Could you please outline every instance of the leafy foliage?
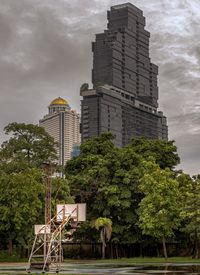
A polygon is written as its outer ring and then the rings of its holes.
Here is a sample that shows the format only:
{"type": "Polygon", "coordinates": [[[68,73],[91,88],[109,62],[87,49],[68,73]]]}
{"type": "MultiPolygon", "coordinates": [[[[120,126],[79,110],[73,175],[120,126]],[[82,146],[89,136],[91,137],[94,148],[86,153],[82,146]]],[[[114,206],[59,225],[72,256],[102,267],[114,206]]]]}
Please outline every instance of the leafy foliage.
{"type": "Polygon", "coordinates": [[[94,226],[97,230],[102,229],[106,230],[105,231],[105,240],[106,238],[108,242],[109,241],[111,237],[112,231],[112,222],[109,218],[101,217],[97,219],[94,222],[94,226]]]}
{"type": "MultiPolygon", "coordinates": [[[[200,232],[200,177],[194,177],[192,180],[188,175],[184,175],[187,179],[187,184],[188,185],[184,184],[184,191],[182,187],[183,194],[182,192],[183,200],[183,206],[181,214],[181,216],[185,219],[186,223],[186,231],[192,234],[197,230],[199,234],[200,232]]],[[[180,176],[179,176],[178,180],[182,182],[183,180],[183,175],[180,176]]]]}
{"type": "Polygon", "coordinates": [[[71,193],[74,195],[77,202],[87,202],[88,218],[92,220],[101,217],[105,217],[110,218],[113,222],[113,228],[112,241],[116,243],[126,243],[130,244],[142,239],[141,231],[138,227],[138,214],[136,211],[140,202],[144,195],[142,191],[137,188],[144,173],[143,160],[151,157],[151,162],[156,161],[160,167],[159,169],[167,167],[171,169],[178,163],[179,158],[176,152],[176,148],[173,142],[154,140],[150,140],[143,138],[134,138],[131,144],[121,149],[115,147],[113,143],[113,136],[109,133],[105,133],[100,136],[89,140],[82,144],[80,156],[77,157],[68,162],[66,166],[66,177],[70,183],[71,193]]]}
{"type": "Polygon", "coordinates": [[[176,165],[180,163],[180,159],[177,153],[177,149],[174,143],[174,141],[167,141],[155,139],[139,138],[133,138],[130,145],[127,146],[130,147],[134,150],[135,154],[136,153],[143,157],[145,159],[146,159],[151,156],[160,167],[162,169],[168,168],[173,169],[176,165]]]}
{"type": "Polygon", "coordinates": [[[8,141],[6,141],[2,144],[2,148],[0,152],[1,159],[1,163],[7,163],[13,161],[13,169],[19,162],[22,167],[27,167],[27,165],[31,166],[30,165],[38,167],[45,161],[53,161],[57,158],[56,151],[54,147],[55,143],[53,139],[43,128],[36,125],[30,124],[18,123],[14,122],[9,124],[5,127],[5,133],[11,135],[8,141]]]}
{"type": "MultiPolygon", "coordinates": [[[[0,151],[0,234],[10,245],[10,250],[12,250],[12,243],[13,241],[22,247],[27,249],[29,241],[32,244],[33,230],[33,224],[44,224],[44,197],[46,192],[45,187],[45,176],[40,165],[44,162],[50,162],[57,159],[54,140],[46,133],[44,129],[36,125],[20,123],[12,123],[5,127],[5,133],[11,135],[9,140],[4,142],[0,151]]],[[[55,203],[72,202],[73,200],[70,195],[69,186],[68,181],[60,178],[54,178],[52,184],[52,198],[53,211],[55,211],[55,203]]]]}
{"type": "Polygon", "coordinates": [[[179,214],[181,207],[180,201],[181,195],[179,189],[179,185],[176,179],[173,178],[173,175],[169,169],[161,170],[158,165],[151,162],[144,162],[145,173],[140,182],[139,189],[143,192],[144,196],[139,205],[139,224],[143,231],[143,233],[153,236],[157,238],[161,238],[162,236],[169,237],[173,236],[173,229],[175,229],[179,226],[180,222],[179,214]]]}
{"type": "MultiPolygon", "coordinates": [[[[187,201],[191,210],[194,202],[189,194],[193,192],[192,182],[176,179],[176,175],[172,171],[179,160],[174,142],[169,141],[151,140],[143,138],[134,138],[130,144],[123,148],[115,147],[112,133],[105,133],[100,136],[89,140],[82,144],[80,155],[67,162],[65,169],[66,179],[54,178],[52,184],[52,204],[54,212],[56,203],[87,202],[87,216],[90,221],[95,219],[95,227],[101,231],[101,238],[105,249],[106,237],[112,237],[111,242],[122,244],[131,244],[143,240],[142,234],[147,234],[156,238],[171,237],[180,224],[181,218],[185,219],[189,226],[189,217],[184,215],[183,200],[187,201]],[[182,208],[182,218],[178,216],[182,208]]],[[[45,190],[40,165],[45,161],[53,161],[56,157],[53,140],[40,126],[12,123],[5,128],[6,134],[12,134],[9,140],[3,143],[0,153],[0,193],[6,185],[10,188],[5,188],[6,196],[0,195],[1,214],[0,223],[0,235],[9,235],[9,239],[14,240],[26,248],[28,241],[32,236],[32,230],[31,225],[42,220],[44,195],[45,190]],[[23,210],[20,206],[14,216],[11,201],[15,202],[15,206],[23,205],[23,210]],[[29,212],[33,217],[32,221],[25,217],[29,212]]],[[[86,239],[97,240],[97,230],[89,228],[90,223],[87,222],[77,235],[79,240],[84,240],[82,235],[86,233],[86,239]]]]}
{"type": "Polygon", "coordinates": [[[34,168],[30,168],[25,171],[18,173],[7,174],[3,173],[0,176],[0,233],[5,235],[10,240],[15,240],[19,244],[25,247],[28,247],[28,243],[32,237],[33,231],[33,225],[41,219],[41,213],[43,206],[42,202],[44,199],[44,187],[42,184],[42,172],[34,168]]]}
{"type": "Polygon", "coordinates": [[[65,179],[58,177],[56,177],[52,179],[52,198],[51,203],[52,201],[52,207],[53,213],[51,214],[55,214],[56,210],[56,206],[57,204],[61,204],[74,203],[74,201],[70,194],[70,190],[68,181],[65,179]]]}
{"type": "Polygon", "coordinates": [[[94,221],[94,227],[98,230],[100,230],[100,237],[102,244],[102,256],[103,260],[105,258],[105,254],[106,240],[109,241],[111,237],[112,231],[112,222],[109,218],[101,217],[94,221]]]}
{"type": "Polygon", "coordinates": [[[95,138],[84,143],[81,147],[81,152],[80,156],[69,161],[66,166],[66,176],[70,183],[71,193],[74,195],[77,202],[87,202],[88,218],[92,220],[101,217],[107,217],[113,221],[113,236],[112,240],[116,242],[132,243],[135,242],[137,237],[132,232],[136,232],[138,227],[135,225],[137,218],[135,211],[139,196],[137,196],[137,182],[138,184],[140,170],[138,168],[140,161],[140,157],[133,152],[130,148],[123,149],[119,149],[115,147],[112,141],[112,136],[109,134],[103,134],[101,137],[95,138]]]}
{"type": "Polygon", "coordinates": [[[140,181],[139,188],[142,192],[144,196],[139,204],[138,215],[139,213],[139,225],[143,232],[143,233],[154,237],[163,240],[164,251],[166,254],[165,247],[165,237],[172,237],[174,234],[174,230],[180,226],[181,218],[180,220],[181,202],[181,195],[178,182],[174,177],[174,175],[167,167],[165,170],[161,169],[158,165],[153,162],[149,162],[144,161],[143,164],[144,170],[144,174],[140,181]]]}
{"type": "Polygon", "coordinates": [[[199,246],[200,238],[200,177],[199,175],[192,178],[189,175],[181,174],[178,178],[179,183],[181,187],[182,201],[182,205],[181,214],[180,214],[184,222],[184,226],[182,230],[189,234],[190,238],[193,240],[194,244],[194,257],[197,258],[200,256],[199,246]]]}

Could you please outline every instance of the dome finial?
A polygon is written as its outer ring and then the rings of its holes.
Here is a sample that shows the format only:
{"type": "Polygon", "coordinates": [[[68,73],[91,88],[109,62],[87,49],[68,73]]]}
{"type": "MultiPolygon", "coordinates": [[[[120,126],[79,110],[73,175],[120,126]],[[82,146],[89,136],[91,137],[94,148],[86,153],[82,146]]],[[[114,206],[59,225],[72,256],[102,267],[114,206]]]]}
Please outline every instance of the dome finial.
{"type": "Polygon", "coordinates": [[[50,107],[52,105],[69,105],[67,101],[64,99],[60,97],[59,97],[55,99],[50,103],[50,107]]]}

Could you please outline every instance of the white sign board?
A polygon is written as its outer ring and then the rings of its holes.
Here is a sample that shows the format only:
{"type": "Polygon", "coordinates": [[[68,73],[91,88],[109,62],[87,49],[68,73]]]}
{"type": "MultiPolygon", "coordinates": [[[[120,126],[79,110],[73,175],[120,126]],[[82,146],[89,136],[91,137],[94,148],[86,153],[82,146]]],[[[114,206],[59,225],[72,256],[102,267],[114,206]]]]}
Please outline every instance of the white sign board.
{"type": "Polygon", "coordinates": [[[50,234],[51,232],[51,230],[50,225],[35,225],[34,227],[35,231],[35,235],[40,234],[50,234]]]}
{"type": "Polygon", "coordinates": [[[78,209],[77,213],[78,211],[77,215],[78,214],[77,216],[77,220],[81,222],[86,221],[86,204],[84,203],[80,204],[77,204],[78,209]]]}
{"type": "Polygon", "coordinates": [[[60,204],[58,205],[57,206],[57,221],[61,221],[60,222],[68,218],[72,218],[75,221],[85,221],[86,219],[86,204],[60,204]]]}
{"type": "Polygon", "coordinates": [[[66,219],[70,217],[76,219],[77,215],[77,205],[75,204],[61,204],[57,205],[57,221],[61,221],[66,219]]]}

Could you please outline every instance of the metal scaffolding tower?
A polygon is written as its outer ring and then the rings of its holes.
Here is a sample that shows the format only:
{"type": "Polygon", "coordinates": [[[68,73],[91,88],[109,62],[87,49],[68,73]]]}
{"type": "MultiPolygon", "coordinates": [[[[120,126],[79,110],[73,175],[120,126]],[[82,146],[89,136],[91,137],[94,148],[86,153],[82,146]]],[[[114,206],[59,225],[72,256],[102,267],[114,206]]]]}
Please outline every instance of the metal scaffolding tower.
{"type": "Polygon", "coordinates": [[[54,165],[51,163],[43,163],[42,167],[45,173],[46,179],[46,188],[45,205],[45,224],[47,224],[51,219],[51,198],[52,180],[52,175],[54,171],[54,165]]]}
{"type": "MultiPolygon", "coordinates": [[[[38,269],[44,273],[47,271],[54,271],[57,273],[59,272],[61,267],[61,263],[63,259],[62,252],[62,240],[67,238],[62,234],[67,224],[70,224],[70,222],[75,222],[76,226],[77,226],[79,222],[85,221],[86,217],[86,204],[67,204],[57,205],[57,211],[55,216],[51,219],[51,200],[52,176],[54,169],[53,164],[49,163],[44,163],[43,167],[46,177],[46,185],[45,208],[45,224],[41,225],[35,225],[35,237],[31,252],[28,263],[27,270],[28,274],[33,270],[38,269]]],[[[74,229],[69,229],[71,234],[74,232],[74,229]]]]}
{"type": "Polygon", "coordinates": [[[44,225],[35,225],[35,239],[33,244],[31,253],[29,259],[27,268],[27,272],[30,273],[36,269],[40,269],[43,274],[47,271],[53,271],[59,273],[61,267],[61,263],[63,259],[62,252],[62,240],[67,238],[61,235],[63,231],[67,224],[68,224],[72,221],[78,223],[86,220],[86,204],[66,204],[64,205],[57,205],[57,212],[55,216],[49,221],[44,225]]]}

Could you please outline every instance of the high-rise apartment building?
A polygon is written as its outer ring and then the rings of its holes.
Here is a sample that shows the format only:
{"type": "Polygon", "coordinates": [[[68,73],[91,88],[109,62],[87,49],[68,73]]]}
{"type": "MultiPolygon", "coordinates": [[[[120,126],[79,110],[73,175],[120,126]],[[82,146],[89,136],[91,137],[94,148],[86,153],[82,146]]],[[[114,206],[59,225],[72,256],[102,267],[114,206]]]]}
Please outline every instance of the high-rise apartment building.
{"type": "Polygon", "coordinates": [[[59,161],[59,165],[64,166],[67,160],[71,159],[71,153],[75,144],[80,143],[81,139],[80,132],[80,115],[75,111],[71,109],[67,101],[62,98],[58,97],[52,101],[48,108],[50,112],[42,118],[39,122],[39,126],[43,127],[54,139],[57,144],[58,144],[56,148],[58,155],[59,161]]]}
{"type": "Polygon", "coordinates": [[[83,96],[82,105],[82,140],[99,135],[103,132],[110,131],[116,136],[115,143],[119,146],[123,146],[130,142],[132,136],[144,136],[152,138],[167,139],[168,135],[166,118],[162,113],[157,110],[158,106],[158,88],[157,83],[158,67],[152,63],[149,54],[149,43],[150,33],[145,30],[145,19],[141,10],[129,3],[119,5],[113,6],[107,14],[108,20],[107,30],[102,33],[96,35],[96,40],[92,43],[93,59],[93,66],[92,75],[93,89],[81,89],[81,95],[83,96]]]}

